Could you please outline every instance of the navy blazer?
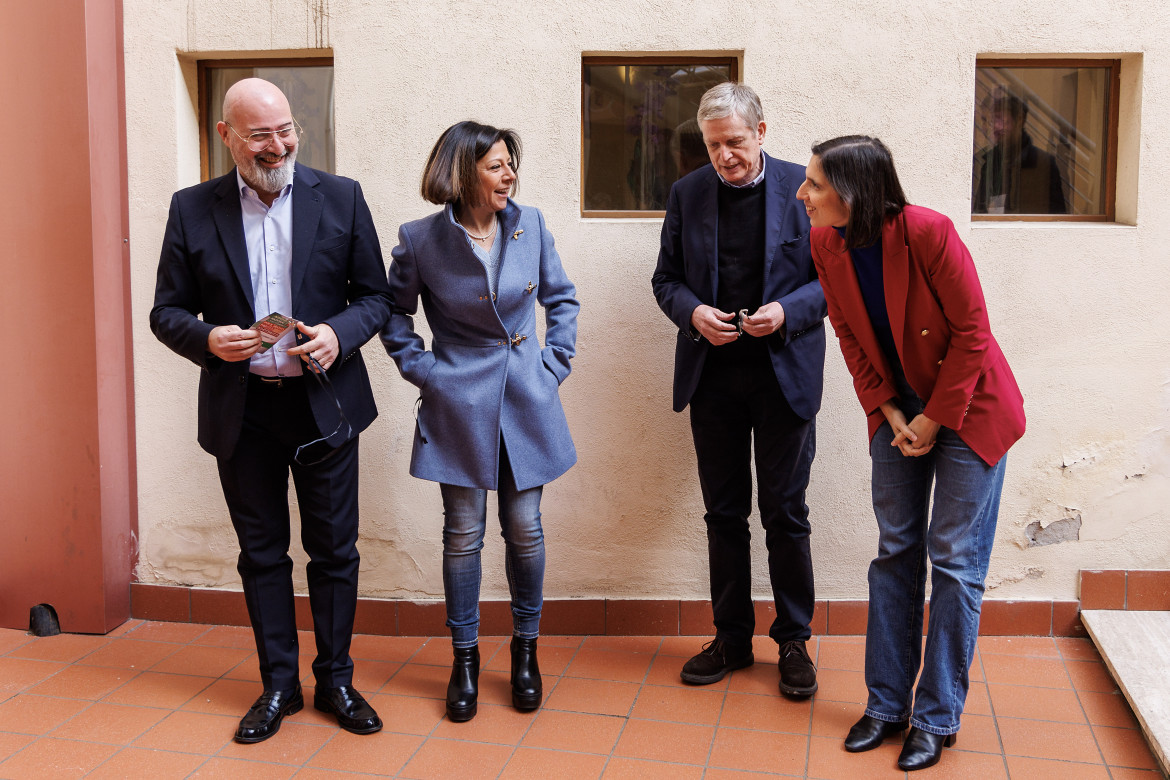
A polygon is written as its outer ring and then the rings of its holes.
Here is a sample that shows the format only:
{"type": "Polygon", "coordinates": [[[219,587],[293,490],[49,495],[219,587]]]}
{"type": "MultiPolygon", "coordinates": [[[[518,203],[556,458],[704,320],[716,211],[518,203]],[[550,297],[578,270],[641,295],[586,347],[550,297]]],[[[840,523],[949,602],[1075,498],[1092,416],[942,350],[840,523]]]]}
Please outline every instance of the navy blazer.
{"type": "Polygon", "coordinates": [[[501,216],[496,241],[502,241],[497,295],[490,294],[486,268],[474,253],[463,230],[452,222],[450,205],[431,216],[401,225],[388,276],[395,306],[381,338],[404,378],[421,389],[410,470],[415,477],[464,487],[498,489],[500,442],[503,438],[517,488],[523,490],[550,482],[576,463],[576,453],[557,389],[570,373],[570,359],[574,357],[579,306],[574,287],[564,272],[552,237],[539,210],[509,201],[501,216]],[[420,297],[433,338],[429,351],[412,324],[420,297]],[[545,345],[542,349],[537,334],[536,303],[545,308],[545,345]]]}
{"type": "MultiPolygon", "coordinates": [[[[247,329],[255,321],[253,295],[235,168],[226,175],[177,192],[172,199],[159,265],[150,326],[159,341],[200,366],[198,441],[205,450],[220,458],[231,457],[240,433],[248,383],[249,361],[224,362],[207,351],[208,336],[215,326],[234,324],[247,329]]],[[[328,323],[338,336],[340,355],[327,372],[355,436],[378,415],[359,348],[381,329],[389,315],[390,300],[381,251],[370,212],[356,181],[296,165],[293,184],[292,289],[293,311],[281,312],[310,325],[328,323]]],[[[338,425],[337,411],[330,396],[310,378],[306,385],[313,414],[320,431],[330,434],[338,425]]],[[[345,442],[344,431],[329,441],[336,447],[345,442]]]]}
{"type": "MultiPolygon", "coordinates": [[[[825,348],[824,318],[828,310],[810,253],[808,216],[795,194],[804,178],[804,167],[765,155],[765,245],[763,298],[758,305],[778,301],[785,311],[785,327],[766,338],[772,364],[783,394],[794,412],[804,419],[811,419],[819,409],[822,395],[825,348]]],[[[701,304],[715,306],[718,287],[717,196],[721,183],[713,167],[709,164],[676,181],[670,192],[657,266],[652,279],[654,294],[662,310],[679,328],[676,345],[673,408],[677,413],[688,405],[698,384],[710,344],[696,333],[691,322],[692,312],[701,304]]]]}

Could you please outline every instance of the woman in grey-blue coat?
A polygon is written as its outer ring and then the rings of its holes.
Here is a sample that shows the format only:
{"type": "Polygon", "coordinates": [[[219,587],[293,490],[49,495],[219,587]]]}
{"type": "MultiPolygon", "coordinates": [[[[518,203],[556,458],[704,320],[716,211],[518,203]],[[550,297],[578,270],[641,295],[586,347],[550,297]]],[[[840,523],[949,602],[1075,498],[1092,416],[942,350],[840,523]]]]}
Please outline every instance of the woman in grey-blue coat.
{"type": "Polygon", "coordinates": [[[410,474],[439,483],[444,506],[443,571],[448,626],[452,632],[454,661],[447,693],[447,717],[464,722],[476,714],[479,666],[478,637],[482,546],[486,525],[486,492],[497,490],[513,619],[511,678],[513,706],[521,710],[536,710],[543,698],[536,648],[541,611],[545,554],[539,507],[543,486],[575,464],[576,455],[558,393],[574,355],[579,304],[540,211],[513,203],[522,146],[517,134],[466,120],[447,129],[438,140],[424,169],[421,191],[425,200],[444,206],[443,211],[401,226],[389,273],[394,309],[381,339],[402,374],[420,390],[410,474]],[[414,329],[413,318],[420,298],[433,337],[430,350],[414,329]],[[536,302],[546,310],[545,346],[541,348],[536,331],[536,302]]]}

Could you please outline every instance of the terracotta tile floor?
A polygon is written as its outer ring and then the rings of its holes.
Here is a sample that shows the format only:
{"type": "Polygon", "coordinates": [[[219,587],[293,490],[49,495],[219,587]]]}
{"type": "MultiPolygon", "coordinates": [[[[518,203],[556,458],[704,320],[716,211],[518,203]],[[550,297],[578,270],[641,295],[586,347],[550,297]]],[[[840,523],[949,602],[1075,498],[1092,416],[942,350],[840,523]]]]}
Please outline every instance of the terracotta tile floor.
{"type": "MultiPolygon", "coordinates": [[[[540,644],[547,700],[538,713],[518,713],[509,706],[507,647],[503,638],[484,638],[479,716],[457,725],[445,719],[443,701],[450,654],[447,638],[355,637],[356,683],[378,709],[387,726],[377,735],[360,737],[345,732],[311,706],[286,720],[277,736],[257,745],[239,745],[230,740],[238,719],[260,692],[250,630],[234,627],[131,621],[107,636],[32,637],[18,631],[0,630],[0,778],[335,778],[349,776],[420,778],[734,778],[774,776],[829,778],[896,777],[897,740],[867,754],[847,755],[840,741],[863,709],[863,638],[835,636],[816,639],[808,647],[819,666],[820,693],[811,701],[788,701],[777,695],[776,647],[766,638],[757,639],[757,664],[709,687],[682,686],[677,669],[704,641],[688,637],[543,637],[540,644]]],[[[994,778],[1161,778],[1132,713],[1087,639],[984,636],[979,643],[962,733],[939,765],[917,777],[994,778]]],[[[307,686],[311,658],[301,657],[307,686]]],[[[301,635],[302,648],[312,648],[311,635],[301,635]]]]}

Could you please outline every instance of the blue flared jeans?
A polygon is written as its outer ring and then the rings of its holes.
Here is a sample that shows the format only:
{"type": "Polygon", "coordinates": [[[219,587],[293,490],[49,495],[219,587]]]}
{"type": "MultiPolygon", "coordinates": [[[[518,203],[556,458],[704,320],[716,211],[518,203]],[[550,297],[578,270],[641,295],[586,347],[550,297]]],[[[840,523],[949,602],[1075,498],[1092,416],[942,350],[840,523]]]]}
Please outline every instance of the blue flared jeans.
{"type": "MultiPolygon", "coordinates": [[[[454,647],[466,648],[477,645],[480,618],[479,603],[482,572],[481,555],[486,528],[487,490],[440,484],[444,513],[443,546],[443,573],[447,618],[446,625],[450,628],[454,647]]],[[[543,486],[520,491],[515,488],[513,477],[505,454],[501,451],[501,466],[497,493],[499,518],[505,545],[505,570],[510,593],[514,635],[523,638],[538,638],[543,598],[543,582],[545,566],[545,548],[539,508],[543,486]]]]}
{"type": "Polygon", "coordinates": [[[873,503],[879,530],[879,550],[869,569],[869,604],[864,676],[868,690],[867,715],[888,722],[910,719],[911,725],[934,735],[957,733],[969,685],[968,675],[977,639],[984,584],[994,538],[1007,456],[992,467],[979,458],[952,429],[940,428],[933,450],[921,457],[908,457],[890,445],[894,435],[889,425],[883,423],[871,441],[873,503]],[[924,652],[921,644],[928,559],[931,567],[930,617],[924,652]],[[932,484],[935,498],[930,512],[932,484]]]}

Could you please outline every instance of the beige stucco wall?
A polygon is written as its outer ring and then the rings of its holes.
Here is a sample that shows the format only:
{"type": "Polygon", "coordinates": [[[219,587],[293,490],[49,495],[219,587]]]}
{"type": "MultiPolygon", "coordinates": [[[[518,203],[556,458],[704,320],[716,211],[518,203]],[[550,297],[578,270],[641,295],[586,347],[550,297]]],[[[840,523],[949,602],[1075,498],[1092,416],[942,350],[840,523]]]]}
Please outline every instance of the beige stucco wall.
{"type": "MultiPolygon", "coordinates": [[[[769,154],[804,163],[810,143],[847,132],[876,133],[893,148],[910,199],[949,214],[977,260],[995,332],[1023,388],[1030,428],[1011,453],[989,583],[989,598],[1074,599],[1080,568],[1170,567],[1170,270],[1163,232],[1170,219],[1170,122],[1170,10],[1161,0],[1112,3],[994,0],[972,3],[889,0],[835,4],[798,0],[721,4],[687,1],[582,0],[572,4],[507,0],[409,2],[381,0],[124,0],[141,543],[138,577],[146,582],[235,587],[235,543],[211,459],[195,443],[197,369],[156,342],[146,326],[170,192],[198,181],[193,58],[241,51],[331,49],[336,61],[337,170],[362,182],[388,259],[399,223],[431,212],[416,192],[424,157],[443,128],[465,117],[516,128],[526,144],[520,201],[543,209],[582,304],[578,358],[562,392],[580,456],[578,465],[546,490],[543,508],[549,555],[547,598],[705,598],[707,590],[705,534],[687,416],[669,411],[674,329],[656,307],[649,286],[660,220],[583,220],[579,214],[581,53],[700,51],[742,52],[743,76],[764,99],[769,154]],[[1125,56],[1119,195],[1119,224],[972,224],[968,216],[975,57],[985,54],[1109,53],[1125,56]],[[1028,548],[1025,527],[1080,517],[1080,540],[1028,548]]],[[[362,594],[376,597],[440,598],[440,509],[438,487],[407,475],[415,394],[375,341],[364,349],[382,414],[362,438],[362,594]]],[[[834,338],[830,338],[818,452],[809,491],[818,598],[865,598],[866,566],[876,547],[863,419],[834,338]]],[[[505,597],[501,540],[493,530],[486,544],[484,596],[505,597]]],[[[767,594],[762,539],[756,537],[756,591],[767,594]]]]}

